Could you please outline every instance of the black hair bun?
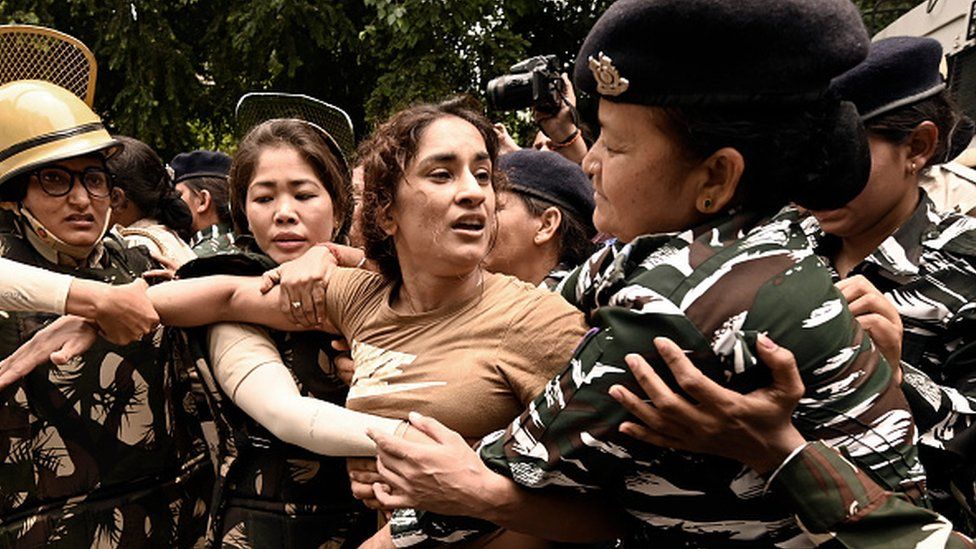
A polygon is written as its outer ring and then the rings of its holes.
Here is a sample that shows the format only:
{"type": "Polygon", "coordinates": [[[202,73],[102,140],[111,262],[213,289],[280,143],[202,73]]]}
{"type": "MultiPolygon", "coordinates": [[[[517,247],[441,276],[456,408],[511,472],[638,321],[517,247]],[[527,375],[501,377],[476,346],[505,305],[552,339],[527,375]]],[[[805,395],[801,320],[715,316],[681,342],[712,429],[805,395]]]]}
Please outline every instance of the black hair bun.
{"type": "Polygon", "coordinates": [[[156,217],[162,224],[174,230],[184,239],[190,235],[193,221],[193,217],[188,205],[183,200],[178,192],[170,186],[162,195],[157,205],[156,217]]]}
{"type": "Polygon", "coordinates": [[[823,117],[824,123],[820,131],[821,139],[811,139],[811,143],[818,143],[823,149],[819,151],[810,151],[810,155],[819,156],[821,165],[816,169],[809,170],[810,176],[803,180],[790,191],[790,200],[805,208],[812,210],[828,210],[842,207],[862,192],[869,178],[871,167],[871,158],[865,129],[853,103],[845,102],[827,104],[824,108],[834,110],[823,117]]]}

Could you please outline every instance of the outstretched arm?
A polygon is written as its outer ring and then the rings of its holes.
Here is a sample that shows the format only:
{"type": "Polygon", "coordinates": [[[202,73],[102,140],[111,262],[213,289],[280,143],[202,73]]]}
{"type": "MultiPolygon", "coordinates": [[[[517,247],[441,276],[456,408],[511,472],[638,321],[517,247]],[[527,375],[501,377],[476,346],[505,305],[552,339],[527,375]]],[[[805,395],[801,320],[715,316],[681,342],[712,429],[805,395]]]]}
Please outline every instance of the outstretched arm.
{"type": "Polygon", "coordinates": [[[159,320],[145,295],[146,283],[140,279],[129,284],[115,286],[96,281],[76,278],[0,257],[0,310],[15,311],[31,311],[58,314],[72,314],[94,321],[105,339],[116,344],[123,345],[142,338],[158,324],[159,320]]]}
{"type": "Polygon", "coordinates": [[[416,413],[410,413],[410,424],[434,442],[415,442],[371,430],[370,435],[377,443],[379,471],[388,486],[378,483],[373,486],[376,499],[388,509],[417,507],[454,516],[461,515],[485,520],[505,528],[557,541],[582,542],[611,540],[624,534],[627,528],[626,515],[618,506],[606,501],[597,493],[584,496],[572,493],[531,490],[519,486],[512,480],[489,469],[477,454],[459,434],[449,429],[436,420],[416,413]],[[427,471],[436,471],[436,475],[428,475],[427,471]]]}
{"type": "Polygon", "coordinates": [[[4,258],[0,258],[0,270],[3,274],[0,278],[0,310],[13,311],[33,311],[58,314],[64,314],[72,279],[69,275],[57,273],[4,258]]]}
{"type": "Polygon", "coordinates": [[[403,425],[403,421],[360,413],[329,402],[302,396],[291,374],[282,362],[281,356],[265,332],[257,327],[237,324],[217,324],[209,330],[210,353],[216,378],[221,387],[242,410],[281,440],[321,454],[337,456],[375,456],[375,445],[366,435],[367,429],[392,435],[403,425]]]}
{"type": "Polygon", "coordinates": [[[69,360],[87,350],[97,339],[96,329],[92,322],[74,315],[64,315],[38,332],[28,341],[11,354],[0,361],[0,391],[25,376],[38,366],[50,361],[59,366],[66,364],[69,360]]]}
{"type": "MultiPolygon", "coordinates": [[[[166,325],[180,327],[191,327],[223,322],[238,322],[255,323],[283,331],[300,331],[310,329],[294,322],[279,309],[279,288],[273,288],[265,294],[261,292],[262,281],[261,277],[249,277],[218,275],[174,281],[156,285],[148,290],[148,294],[162,322],[166,325]]],[[[318,329],[331,330],[330,326],[324,323],[318,329]]]]}

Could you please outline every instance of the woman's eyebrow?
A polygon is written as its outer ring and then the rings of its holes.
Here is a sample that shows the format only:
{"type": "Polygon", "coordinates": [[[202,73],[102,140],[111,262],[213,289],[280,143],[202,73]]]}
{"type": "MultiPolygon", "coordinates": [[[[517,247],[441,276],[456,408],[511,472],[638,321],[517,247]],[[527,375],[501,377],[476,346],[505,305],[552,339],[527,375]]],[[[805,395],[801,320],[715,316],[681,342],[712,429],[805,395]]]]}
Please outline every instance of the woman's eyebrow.
{"type": "Polygon", "coordinates": [[[438,163],[445,162],[443,163],[453,162],[458,159],[458,154],[451,152],[447,153],[436,153],[428,156],[422,159],[418,164],[423,165],[434,163],[438,163]]]}
{"type": "Polygon", "coordinates": [[[276,187],[276,183],[272,181],[253,181],[247,188],[250,189],[256,187],[268,187],[272,188],[276,187]]]}

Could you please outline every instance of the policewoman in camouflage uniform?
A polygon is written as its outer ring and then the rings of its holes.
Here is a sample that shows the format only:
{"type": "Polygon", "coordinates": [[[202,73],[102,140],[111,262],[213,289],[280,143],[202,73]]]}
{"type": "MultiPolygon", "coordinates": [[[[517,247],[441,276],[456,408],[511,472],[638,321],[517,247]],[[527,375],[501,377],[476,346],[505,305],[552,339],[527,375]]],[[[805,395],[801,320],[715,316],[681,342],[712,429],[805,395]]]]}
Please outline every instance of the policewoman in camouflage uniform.
{"type": "MultiPolygon", "coordinates": [[[[250,417],[246,402],[275,402],[281,393],[239,383],[259,369],[264,376],[270,368],[293,385],[291,397],[343,406],[348,389],[330,359],[332,338],[318,332],[282,332],[235,324],[218,324],[209,329],[209,352],[203,351],[197,363],[217,428],[219,471],[210,536],[214,546],[241,548],[286,547],[354,547],[375,529],[375,516],[351,496],[344,458],[325,456],[282,440],[261,424],[267,417],[250,417]],[[264,354],[251,351],[260,347],[264,354]]],[[[340,150],[324,130],[298,119],[273,119],[257,125],[242,139],[230,170],[230,203],[240,251],[199,258],[178,271],[183,279],[214,274],[259,275],[347,231],[351,200],[346,163],[340,150]]],[[[189,344],[200,350],[208,348],[206,333],[200,333],[189,344]]],[[[185,307],[193,307],[195,296],[187,294],[185,307]]],[[[310,416],[293,419],[304,427],[310,416]]]]}
{"type": "Polygon", "coordinates": [[[230,156],[217,151],[197,150],[191,152],[178,154],[170,161],[175,187],[189,207],[193,216],[192,228],[194,232],[188,244],[199,257],[204,257],[237,251],[229,204],[229,188],[228,177],[231,161],[230,156]]]}
{"type": "MultiPolygon", "coordinates": [[[[886,362],[857,323],[797,222],[776,212],[791,200],[810,208],[836,208],[861,192],[870,170],[866,139],[854,108],[826,93],[830,80],[860,62],[867,54],[868,38],[855,8],[847,0],[785,1],[621,0],[609,8],[591,31],[580,52],[575,73],[577,88],[600,97],[601,136],[582,164],[596,187],[595,224],[622,242],[590,259],[563,284],[563,296],[587,313],[592,329],[568,366],[509,428],[482,440],[479,465],[458,438],[424,420],[414,425],[432,431],[439,444],[426,446],[377,435],[381,472],[394,491],[376,490],[378,500],[390,506],[416,505],[437,512],[465,512],[517,530],[562,537],[587,515],[544,514],[558,506],[539,504],[537,489],[584,491],[614,501],[641,525],[630,535],[635,546],[703,547],[812,546],[790,511],[765,492],[764,470],[753,470],[731,461],[639,444],[617,431],[629,414],[607,393],[614,385],[637,386],[623,359],[627,353],[641,353],[670,384],[674,382],[651,343],[654,336],[672,337],[710,378],[739,392],[768,384],[768,372],[755,358],[754,345],[761,332],[794,351],[806,392],[792,419],[801,433],[840,449],[886,488],[917,494],[922,476],[913,444],[914,427],[908,406],[886,362]]],[[[478,524],[408,509],[394,513],[392,528],[372,540],[378,546],[409,546],[463,540],[478,524]]]]}
{"type": "Polygon", "coordinates": [[[943,50],[938,42],[930,38],[896,37],[873,43],[867,60],[834,81],[833,89],[856,104],[867,129],[873,157],[872,174],[864,191],[841,209],[814,212],[804,223],[815,241],[816,251],[830,263],[837,279],[865,278],[862,289],[848,297],[858,315],[871,316],[877,308],[860,306],[870,300],[861,296],[883,293],[904,326],[899,359],[904,375],[904,388],[921,434],[920,453],[928,474],[928,487],[936,509],[953,521],[958,529],[974,534],[976,501],[976,328],[976,218],[953,213],[939,214],[925,192],[918,187],[921,172],[954,157],[970,142],[973,128],[949,95],[939,70],[943,50]]]}
{"type": "MultiPolygon", "coordinates": [[[[89,350],[61,367],[48,362],[0,392],[0,546],[14,547],[191,547],[203,538],[214,473],[199,430],[199,421],[184,408],[185,373],[169,368],[161,358],[161,332],[158,328],[152,335],[122,347],[100,339],[89,350]]],[[[120,145],[109,136],[97,115],[72,93],[47,82],[21,81],[0,86],[0,192],[7,207],[0,215],[0,253],[5,258],[76,277],[117,284],[129,283],[155,266],[144,248],[128,249],[118,235],[107,232],[112,181],[104,162],[120,145]]],[[[0,355],[7,356],[57,316],[43,313],[0,312],[0,355]]]]}
{"type": "Polygon", "coordinates": [[[592,185],[578,165],[551,151],[537,151],[533,149],[520,149],[499,157],[498,167],[505,172],[508,182],[507,189],[499,193],[497,211],[498,232],[494,245],[485,260],[486,269],[493,272],[510,275],[553,291],[561,281],[597,249],[592,240],[596,234],[591,221],[594,207],[592,185]]]}

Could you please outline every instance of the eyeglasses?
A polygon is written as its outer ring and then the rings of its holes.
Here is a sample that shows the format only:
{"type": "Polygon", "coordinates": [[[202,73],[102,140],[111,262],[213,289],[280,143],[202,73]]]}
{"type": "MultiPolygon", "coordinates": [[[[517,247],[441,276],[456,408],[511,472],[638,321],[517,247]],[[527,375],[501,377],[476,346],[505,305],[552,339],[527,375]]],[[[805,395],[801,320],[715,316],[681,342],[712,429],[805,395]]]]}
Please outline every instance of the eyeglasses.
{"type": "Polygon", "coordinates": [[[75,181],[78,180],[92,198],[104,198],[109,196],[111,189],[111,174],[103,168],[87,168],[81,171],[74,171],[59,167],[47,167],[35,171],[30,174],[37,178],[42,190],[47,194],[54,197],[64,196],[71,192],[75,181]]]}

